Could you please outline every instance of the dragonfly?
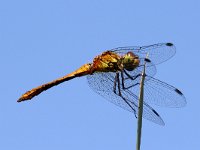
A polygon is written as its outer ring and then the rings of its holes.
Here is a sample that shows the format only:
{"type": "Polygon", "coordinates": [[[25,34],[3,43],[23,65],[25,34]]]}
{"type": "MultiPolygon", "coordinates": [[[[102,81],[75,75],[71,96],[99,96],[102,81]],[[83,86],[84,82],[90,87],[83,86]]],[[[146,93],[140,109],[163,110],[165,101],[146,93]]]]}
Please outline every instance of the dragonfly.
{"type": "Polygon", "coordinates": [[[186,99],[182,92],[178,89],[173,86],[166,83],[155,78],[154,77],[156,73],[156,65],[157,65],[166,61],[175,55],[176,49],[173,43],[159,43],[155,44],[146,46],[136,46],[120,47],[108,50],[99,55],[94,58],[92,63],[85,64],[78,69],[73,72],[62,77],[32,89],[23,94],[17,101],[18,102],[29,100],[52,87],[69,80],[79,77],[86,76],[88,81],[89,86],[97,93],[102,96],[109,101],[118,106],[133,113],[137,118],[138,112],[138,97],[140,89],[140,80],[145,66],[146,73],[145,71],[144,91],[143,118],[148,120],[160,125],[164,125],[165,124],[163,120],[156,110],[149,105],[154,104],[159,106],[174,107],[182,107],[186,105],[186,99]],[[146,57],[148,53],[148,58],[146,57]]]}

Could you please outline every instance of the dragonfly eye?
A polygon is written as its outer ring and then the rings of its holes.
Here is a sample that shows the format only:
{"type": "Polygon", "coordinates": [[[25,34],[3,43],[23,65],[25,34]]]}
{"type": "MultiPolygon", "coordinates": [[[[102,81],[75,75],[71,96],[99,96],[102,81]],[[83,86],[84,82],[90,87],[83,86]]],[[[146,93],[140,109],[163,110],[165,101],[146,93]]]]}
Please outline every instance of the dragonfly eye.
{"type": "Polygon", "coordinates": [[[125,55],[128,55],[130,57],[134,57],[135,55],[131,52],[129,52],[125,55]]]}
{"type": "Polygon", "coordinates": [[[134,55],[135,54],[131,52],[127,52],[129,53],[126,53],[126,56],[125,54],[122,60],[123,65],[126,70],[131,71],[135,69],[139,64],[139,60],[138,56],[134,55]]]}

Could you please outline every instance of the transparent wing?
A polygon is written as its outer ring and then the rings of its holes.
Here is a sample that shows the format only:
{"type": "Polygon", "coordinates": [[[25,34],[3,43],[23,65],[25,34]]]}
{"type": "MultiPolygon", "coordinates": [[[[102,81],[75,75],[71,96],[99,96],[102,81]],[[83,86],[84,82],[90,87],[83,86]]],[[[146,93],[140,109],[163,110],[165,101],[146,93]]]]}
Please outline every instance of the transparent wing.
{"type": "Polygon", "coordinates": [[[150,76],[154,76],[156,73],[157,72],[156,67],[150,60],[145,58],[143,60],[141,57],[139,65],[136,69],[132,70],[134,71],[130,71],[130,74],[134,75],[132,74],[141,74],[143,72],[144,68],[144,64],[145,64],[146,70],[146,74],[150,76]]]}
{"type": "MultiPolygon", "coordinates": [[[[186,99],[182,92],[176,88],[166,83],[154,78],[147,75],[145,78],[147,79],[145,83],[144,84],[144,101],[147,103],[156,104],[154,105],[169,107],[184,107],[186,104],[186,99]]],[[[132,83],[132,79],[128,79],[124,81],[125,84],[131,88],[128,89],[134,93],[138,93],[140,89],[139,86],[139,80],[137,81],[138,83],[132,83]],[[129,86],[133,85],[132,87],[129,86]]]]}
{"type": "MultiPolygon", "coordinates": [[[[124,82],[125,80],[124,85],[125,83],[126,87],[131,86],[135,84],[140,83],[140,77],[144,69],[144,64],[147,64],[145,65],[146,67],[146,75],[153,77],[156,73],[157,72],[156,67],[154,64],[148,61],[145,60],[147,59],[141,59],[140,62],[139,66],[132,71],[124,70],[126,73],[124,73],[124,82]],[[128,74],[129,76],[126,75],[128,74]]],[[[146,78],[145,82],[149,80],[151,78],[146,77],[146,78]]]]}
{"type": "MultiPolygon", "coordinates": [[[[114,93],[113,90],[114,86],[115,78],[116,73],[95,73],[92,75],[88,75],[87,77],[89,85],[94,91],[105,98],[109,101],[122,108],[129,111],[135,113],[137,116],[138,110],[138,98],[134,93],[129,90],[123,90],[121,85],[120,88],[122,96],[120,96],[114,93]],[[126,100],[131,106],[131,107],[124,101],[126,100]]],[[[145,102],[144,101],[143,116],[144,118],[160,125],[164,125],[164,123],[162,119],[156,111],[145,102]]],[[[118,93],[118,91],[115,92],[118,93]]],[[[138,92],[137,95],[139,94],[138,92]]]]}
{"type": "Polygon", "coordinates": [[[144,99],[149,102],[160,106],[175,107],[184,107],[186,104],[186,99],[184,95],[183,95],[181,91],[174,87],[166,83],[152,77],[147,77],[150,79],[146,82],[145,83],[145,88],[144,86],[146,93],[145,91],[144,99]]]}
{"type": "Polygon", "coordinates": [[[169,59],[176,53],[175,46],[171,43],[159,43],[157,44],[146,46],[141,46],[143,47],[136,46],[120,47],[112,49],[111,51],[115,52],[122,55],[127,53],[127,52],[131,51],[135,54],[139,56],[139,58],[145,58],[148,52],[148,57],[152,62],[152,63],[156,65],[168,60],[169,59]]]}

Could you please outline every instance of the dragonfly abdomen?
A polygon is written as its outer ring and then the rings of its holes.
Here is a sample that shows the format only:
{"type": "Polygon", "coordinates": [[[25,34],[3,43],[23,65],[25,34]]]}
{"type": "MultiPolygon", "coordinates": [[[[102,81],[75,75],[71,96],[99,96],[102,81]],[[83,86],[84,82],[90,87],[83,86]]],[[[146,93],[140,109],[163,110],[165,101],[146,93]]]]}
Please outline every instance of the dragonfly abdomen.
{"type": "Polygon", "coordinates": [[[91,64],[85,64],[75,71],[67,75],[52,81],[45,84],[44,84],[32,89],[33,90],[28,91],[21,96],[18,100],[17,102],[21,102],[24,101],[29,100],[38,95],[44,91],[63,82],[70,80],[76,77],[80,77],[86,75],[91,74],[91,64]]]}

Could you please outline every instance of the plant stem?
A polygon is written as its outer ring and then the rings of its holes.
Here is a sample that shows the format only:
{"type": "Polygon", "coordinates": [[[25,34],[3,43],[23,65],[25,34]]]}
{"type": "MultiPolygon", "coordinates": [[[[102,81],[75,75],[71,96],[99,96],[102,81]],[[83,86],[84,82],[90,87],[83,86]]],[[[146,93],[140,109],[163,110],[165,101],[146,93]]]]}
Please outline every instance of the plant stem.
{"type": "Polygon", "coordinates": [[[140,150],[141,141],[142,125],[142,120],[143,106],[143,102],[144,88],[145,72],[146,63],[145,62],[144,67],[141,78],[140,85],[140,92],[139,99],[138,104],[139,102],[138,107],[138,115],[137,130],[137,139],[136,146],[136,150],[140,150]]]}

